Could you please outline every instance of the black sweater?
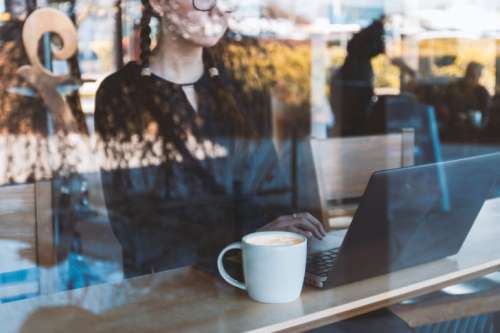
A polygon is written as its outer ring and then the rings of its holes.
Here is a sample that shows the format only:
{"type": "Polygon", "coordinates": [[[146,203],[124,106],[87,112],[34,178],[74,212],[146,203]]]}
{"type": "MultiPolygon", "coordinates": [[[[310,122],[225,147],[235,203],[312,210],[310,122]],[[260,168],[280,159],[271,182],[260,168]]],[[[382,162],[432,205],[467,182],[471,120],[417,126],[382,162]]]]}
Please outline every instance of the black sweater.
{"type": "Polygon", "coordinates": [[[97,95],[95,119],[97,131],[107,144],[107,163],[102,172],[106,203],[113,229],[123,248],[124,268],[127,277],[198,263],[213,267],[216,256],[222,247],[289,211],[291,202],[288,180],[282,171],[268,130],[269,124],[263,121],[270,112],[269,95],[264,91],[245,92],[240,83],[223,73],[215,79],[206,73],[195,85],[199,103],[198,112],[192,108],[180,86],[155,76],[141,76],[139,64],[131,63],[102,82],[97,95]]]}

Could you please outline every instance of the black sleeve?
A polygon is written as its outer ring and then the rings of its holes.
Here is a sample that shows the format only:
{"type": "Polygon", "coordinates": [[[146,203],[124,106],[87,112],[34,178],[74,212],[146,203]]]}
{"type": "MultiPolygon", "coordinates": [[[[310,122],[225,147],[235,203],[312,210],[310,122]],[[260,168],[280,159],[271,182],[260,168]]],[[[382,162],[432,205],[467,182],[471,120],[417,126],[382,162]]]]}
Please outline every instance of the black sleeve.
{"type": "MultiPolygon", "coordinates": [[[[125,100],[127,97],[121,94],[123,78],[120,74],[114,74],[102,82],[97,92],[95,108],[95,128],[104,150],[104,158],[101,162],[100,171],[107,214],[113,231],[122,247],[124,273],[128,277],[144,274],[152,271],[143,264],[150,252],[146,249],[141,252],[142,244],[148,244],[148,231],[138,221],[142,219],[153,220],[144,216],[144,210],[151,209],[151,202],[147,201],[147,196],[140,193],[134,193],[131,183],[135,171],[128,169],[128,157],[124,148],[128,140],[127,135],[127,123],[131,122],[132,106],[127,104],[125,100]]],[[[139,169],[135,173],[141,174],[139,169]]]]}
{"type": "MultiPolygon", "coordinates": [[[[201,255],[207,258],[207,265],[213,265],[217,248],[213,245],[221,241],[222,233],[214,234],[214,225],[206,222],[208,214],[202,215],[206,211],[221,215],[211,218],[215,221],[224,221],[223,211],[227,208],[215,204],[211,206],[184,200],[171,199],[167,194],[170,184],[166,177],[167,169],[172,167],[171,163],[149,163],[142,153],[146,151],[144,145],[148,139],[142,136],[142,118],[146,106],[142,100],[148,98],[126,93],[132,91],[136,86],[127,84],[127,77],[112,77],[103,82],[97,93],[95,112],[95,123],[97,132],[103,141],[105,149],[105,158],[101,167],[101,178],[108,217],[114,233],[122,247],[124,274],[129,277],[190,265],[200,260],[201,255]]],[[[233,239],[223,241],[226,244],[233,239]]]]}

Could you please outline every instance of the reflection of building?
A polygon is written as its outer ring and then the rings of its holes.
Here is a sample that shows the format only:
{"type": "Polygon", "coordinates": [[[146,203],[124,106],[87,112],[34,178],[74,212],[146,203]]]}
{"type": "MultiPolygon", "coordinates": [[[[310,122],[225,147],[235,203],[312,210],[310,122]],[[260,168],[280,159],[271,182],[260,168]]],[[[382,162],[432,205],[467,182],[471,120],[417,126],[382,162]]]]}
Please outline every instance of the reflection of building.
{"type": "Polygon", "coordinates": [[[375,19],[383,15],[385,10],[383,1],[363,0],[347,0],[342,1],[338,0],[332,0],[329,6],[330,20],[333,23],[355,23],[365,26],[375,19]]]}
{"type": "Polygon", "coordinates": [[[262,6],[263,5],[261,0],[247,0],[245,1],[241,1],[239,5],[238,10],[234,15],[238,18],[243,17],[259,17],[260,15],[261,10],[262,6]]]}

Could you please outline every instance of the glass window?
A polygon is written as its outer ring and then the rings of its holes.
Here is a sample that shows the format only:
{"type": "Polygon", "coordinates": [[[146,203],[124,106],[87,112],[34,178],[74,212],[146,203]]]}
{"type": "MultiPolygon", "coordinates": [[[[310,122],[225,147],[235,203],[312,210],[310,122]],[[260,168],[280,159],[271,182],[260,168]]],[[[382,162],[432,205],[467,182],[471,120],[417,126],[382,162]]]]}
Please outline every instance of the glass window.
{"type": "Polygon", "coordinates": [[[496,240],[500,170],[499,32],[500,1],[250,0],[0,0],[0,315],[2,332],[30,332],[41,326],[51,330],[84,330],[86,322],[97,330],[226,331],[312,329],[339,331],[423,331],[473,322],[485,332],[500,330],[495,306],[467,312],[475,304],[486,304],[498,291],[499,250],[496,240]],[[435,305],[433,317],[424,313],[435,305]],[[261,302],[289,304],[265,306],[261,302]]]}

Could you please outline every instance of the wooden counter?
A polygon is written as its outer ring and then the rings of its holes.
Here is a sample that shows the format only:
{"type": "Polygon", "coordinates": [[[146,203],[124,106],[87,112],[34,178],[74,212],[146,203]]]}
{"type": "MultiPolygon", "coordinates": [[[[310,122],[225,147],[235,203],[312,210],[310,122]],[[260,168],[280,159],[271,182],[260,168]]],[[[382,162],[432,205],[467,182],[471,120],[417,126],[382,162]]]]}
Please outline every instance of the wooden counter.
{"type": "Polygon", "coordinates": [[[459,255],[431,263],[329,290],[319,290],[307,287],[298,301],[282,305],[259,304],[249,299],[244,293],[229,286],[218,278],[191,268],[186,268],[133,279],[114,284],[101,285],[70,292],[64,292],[29,300],[0,305],[0,319],[2,332],[119,332],[230,332],[249,331],[258,332],[281,331],[301,331],[334,322],[398,303],[402,300],[435,291],[447,286],[500,270],[500,200],[486,202],[459,255]]]}
{"type": "MultiPolygon", "coordinates": [[[[465,318],[485,314],[495,313],[500,311],[500,285],[484,291],[462,294],[448,294],[441,292],[426,296],[422,300],[418,299],[410,301],[406,303],[394,305],[389,309],[407,323],[411,327],[416,327],[433,324],[441,323],[447,321],[459,320],[465,318]]],[[[476,281],[484,280],[484,278],[480,278],[476,281]]]]}

